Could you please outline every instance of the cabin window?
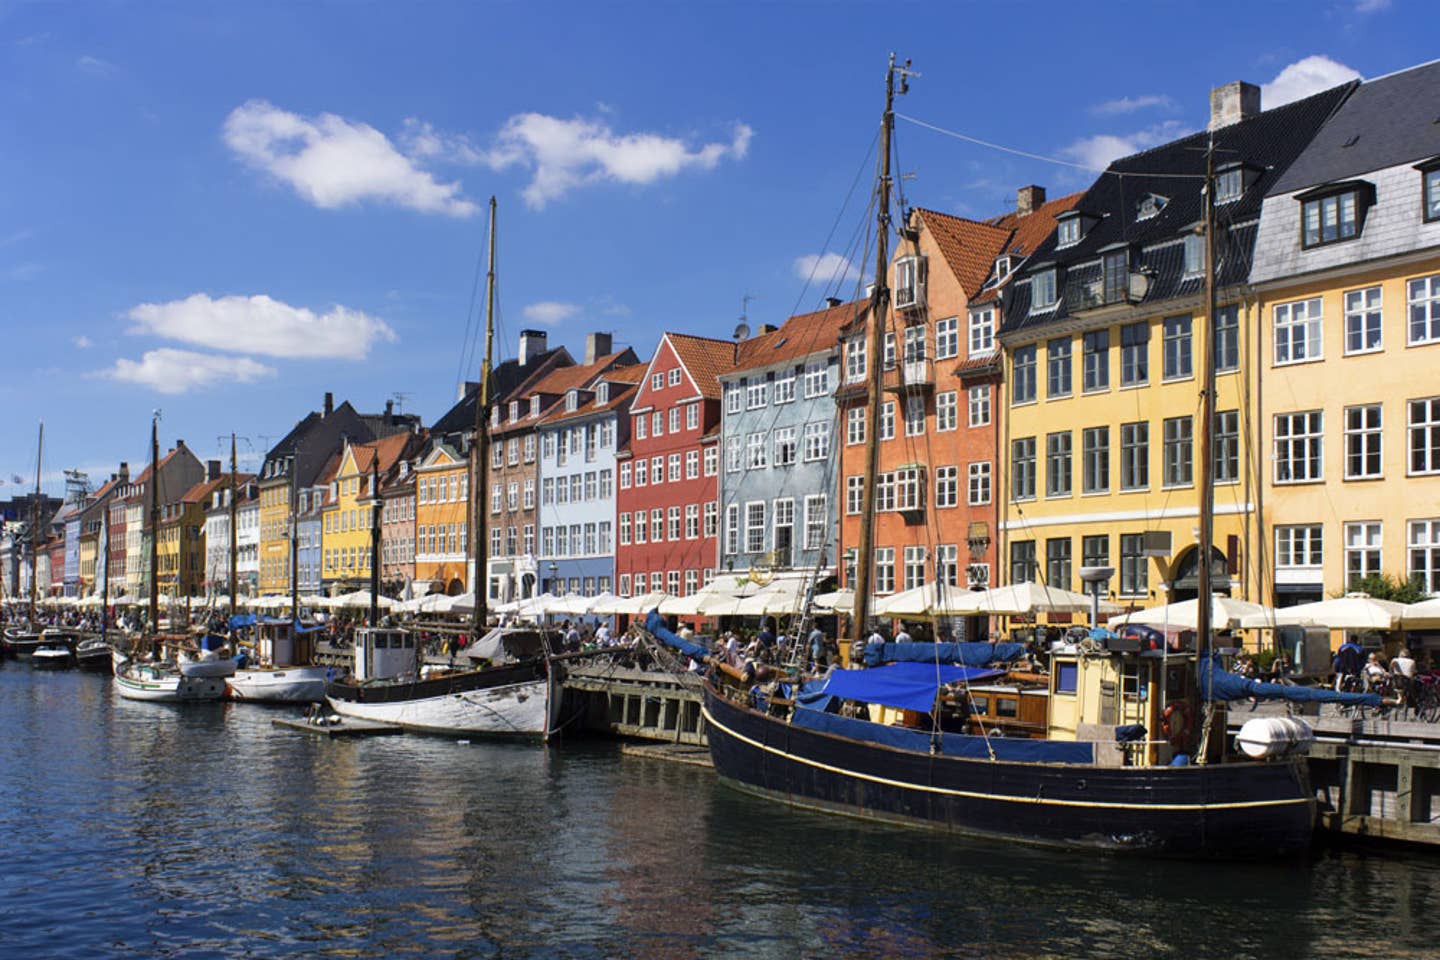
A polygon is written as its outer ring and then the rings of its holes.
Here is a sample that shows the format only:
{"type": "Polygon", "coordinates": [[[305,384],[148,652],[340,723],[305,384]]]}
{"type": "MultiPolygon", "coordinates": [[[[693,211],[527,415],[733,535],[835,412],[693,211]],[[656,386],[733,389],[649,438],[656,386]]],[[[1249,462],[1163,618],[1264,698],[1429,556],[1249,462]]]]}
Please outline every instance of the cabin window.
{"type": "Polygon", "coordinates": [[[1137,663],[1127,663],[1122,667],[1121,682],[1121,693],[1128,700],[1144,700],[1147,696],[1147,687],[1141,665],[1137,663]]]}
{"type": "Polygon", "coordinates": [[[982,694],[971,694],[971,710],[973,714],[985,716],[989,716],[989,696],[982,694]]]}
{"type": "Polygon", "coordinates": [[[1056,667],[1056,679],[1055,692],[1059,694],[1066,694],[1073,695],[1077,692],[1078,682],[1078,663],[1058,663],[1056,667]]]}
{"type": "Polygon", "coordinates": [[[1019,702],[1018,698],[1006,697],[997,697],[996,702],[996,716],[1003,719],[1017,719],[1019,715],[1019,702]]]}

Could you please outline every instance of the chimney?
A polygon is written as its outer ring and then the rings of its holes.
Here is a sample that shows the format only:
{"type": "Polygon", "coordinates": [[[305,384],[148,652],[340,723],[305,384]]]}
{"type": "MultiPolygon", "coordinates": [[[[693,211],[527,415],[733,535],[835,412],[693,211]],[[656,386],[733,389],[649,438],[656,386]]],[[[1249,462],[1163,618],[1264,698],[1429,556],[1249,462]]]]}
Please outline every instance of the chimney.
{"type": "Polygon", "coordinates": [[[1029,185],[1020,188],[1017,193],[1017,200],[1016,213],[1018,217],[1024,217],[1034,212],[1046,202],[1046,191],[1044,187],[1035,185],[1029,185]]]}
{"type": "Polygon", "coordinates": [[[130,471],[128,462],[121,461],[119,468],[119,477],[122,483],[128,483],[130,478],[130,471]]]}
{"type": "Polygon", "coordinates": [[[612,336],[608,333],[595,332],[587,335],[584,364],[588,365],[593,363],[601,357],[610,354],[612,350],[612,336]]]}
{"type": "Polygon", "coordinates": [[[775,325],[767,323],[763,323],[758,326],[755,336],[760,336],[775,332],[778,328],[775,325]]]}
{"type": "Polygon", "coordinates": [[[1261,113],[1261,92],[1259,86],[1241,81],[1235,81],[1213,89],[1210,93],[1210,118],[1208,129],[1212,131],[1225,127],[1261,113]]]}
{"type": "Polygon", "coordinates": [[[385,404],[384,412],[387,422],[393,417],[394,400],[387,400],[385,404]]]}
{"type": "Polygon", "coordinates": [[[206,460],[206,481],[218,480],[221,475],[221,462],[218,460],[206,460]]]}
{"type": "Polygon", "coordinates": [[[825,299],[827,308],[834,308],[840,306],[842,302],[841,298],[833,296],[827,296],[825,299]]]}
{"type": "Polygon", "coordinates": [[[521,367],[527,366],[530,362],[546,351],[547,334],[542,330],[521,330],[519,343],[518,362],[521,367]]]}

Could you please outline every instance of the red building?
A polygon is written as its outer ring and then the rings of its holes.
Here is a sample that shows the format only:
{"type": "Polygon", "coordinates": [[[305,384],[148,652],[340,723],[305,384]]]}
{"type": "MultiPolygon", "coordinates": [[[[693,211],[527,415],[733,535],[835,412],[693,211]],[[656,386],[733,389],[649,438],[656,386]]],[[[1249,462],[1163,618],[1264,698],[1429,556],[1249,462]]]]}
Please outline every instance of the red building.
{"type": "Polygon", "coordinates": [[[722,393],[717,377],[735,366],[738,347],[732,342],[667,332],[659,344],[632,404],[630,442],[618,455],[616,590],[623,596],[661,590],[679,596],[692,594],[715,577],[718,553],[719,437],[722,393]]]}

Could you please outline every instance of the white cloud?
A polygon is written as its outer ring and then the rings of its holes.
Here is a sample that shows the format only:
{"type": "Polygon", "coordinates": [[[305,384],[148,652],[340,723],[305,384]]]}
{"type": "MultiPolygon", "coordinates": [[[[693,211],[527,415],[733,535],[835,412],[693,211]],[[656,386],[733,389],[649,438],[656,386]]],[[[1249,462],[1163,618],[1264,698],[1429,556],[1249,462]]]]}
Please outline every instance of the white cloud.
{"type": "Polygon", "coordinates": [[[579,314],[582,308],[578,304],[554,301],[543,301],[525,306],[522,311],[524,318],[532,322],[550,326],[554,326],[579,314]]]}
{"type": "Polygon", "coordinates": [[[1261,105],[1263,109],[1271,109],[1294,101],[1361,77],[1358,71],[1322,55],[1311,55],[1284,67],[1272,81],[1262,85],[1261,105]]]}
{"type": "Polygon", "coordinates": [[[295,307],[265,295],[212,298],[203,293],[163,304],[143,303],[127,311],[124,316],[134,322],[129,333],[153,335],[203,347],[289,358],[324,358],[364,360],[374,343],[397,340],[395,332],[382,320],[337,304],[321,315],[305,307],[295,307]]]}
{"type": "Polygon", "coordinates": [[[1155,109],[1173,110],[1176,106],[1174,99],[1167,95],[1142,95],[1134,97],[1123,97],[1102,102],[1089,108],[1092,114],[1105,116],[1127,114],[1146,109],[1157,108],[1155,109]]]}
{"type": "Polygon", "coordinates": [[[1098,171],[1103,170],[1113,161],[1177,138],[1184,132],[1184,124],[1171,120],[1129,134],[1100,134],[1080,139],[1060,149],[1061,155],[1072,159],[1090,169],[1098,171]]]}
{"type": "Polygon", "coordinates": [[[146,352],[139,361],[120,358],[111,369],[93,372],[92,376],[145,386],[164,394],[180,394],[225,382],[251,383],[262,378],[274,376],[276,371],[247,357],[227,357],[166,348],[146,352]]]}
{"type": "Polygon", "coordinates": [[[796,276],[803,281],[812,281],[826,288],[843,286],[858,280],[860,273],[856,266],[841,254],[831,252],[818,255],[812,254],[796,258],[793,263],[793,269],[796,276]]]}
{"type": "Polygon", "coordinates": [[[109,75],[115,71],[115,65],[103,59],[90,55],[83,55],[76,60],[76,67],[85,72],[100,76],[109,75]]]}
{"type": "Polygon", "coordinates": [[[468,217],[479,208],[461,195],[460,182],[442,183],[415,164],[414,159],[401,153],[384,134],[365,123],[353,122],[328,112],[311,119],[280,109],[263,100],[252,100],[233,110],[225,121],[223,135],[227,145],[253,166],[290,185],[303,198],[322,209],[334,209],[365,201],[379,201],[422,212],[468,217]]]}
{"type": "Polygon", "coordinates": [[[643,185],[674,176],[687,169],[713,170],[724,159],[744,159],[754,132],[748,125],[738,123],[729,143],[710,143],[693,148],[680,139],[653,133],[616,134],[606,123],[579,118],[563,119],[536,113],[525,113],[512,116],[501,129],[494,147],[485,156],[490,166],[498,170],[517,166],[532,170],[532,179],[521,194],[532,208],[540,208],[578,187],[604,181],[643,185]]]}
{"type": "Polygon", "coordinates": [[[76,348],[85,349],[92,347],[94,342],[87,336],[82,335],[72,338],[72,343],[76,348]]]}
{"type": "Polygon", "coordinates": [[[1380,12],[1389,9],[1391,5],[1391,0],[1357,0],[1354,6],[1354,11],[1358,14],[1366,14],[1374,12],[1380,12]]]}

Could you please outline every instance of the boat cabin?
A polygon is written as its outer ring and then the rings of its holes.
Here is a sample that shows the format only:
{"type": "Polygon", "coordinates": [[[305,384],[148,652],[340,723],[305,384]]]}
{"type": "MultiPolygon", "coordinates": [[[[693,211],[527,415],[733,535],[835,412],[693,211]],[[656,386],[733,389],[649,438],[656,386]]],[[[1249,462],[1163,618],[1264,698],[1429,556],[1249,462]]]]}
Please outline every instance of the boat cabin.
{"type": "Polygon", "coordinates": [[[310,634],[296,630],[293,620],[276,618],[258,621],[255,626],[255,644],[256,656],[259,661],[278,667],[306,664],[310,662],[310,634]]]}
{"type": "Polygon", "coordinates": [[[357,681],[391,678],[408,674],[417,674],[419,663],[414,635],[406,630],[391,628],[359,627],[354,632],[355,655],[354,674],[357,681]]]}
{"type": "Polygon", "coordinates": [[[962,715],[969,715],[963,732],[975,735],[999,735],[1017,737],[1042,737],[1046,734],[1048,690],[1009,684],[980,684],[970,686],[963,705],[962,715]]]}

